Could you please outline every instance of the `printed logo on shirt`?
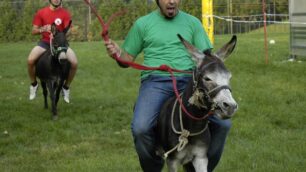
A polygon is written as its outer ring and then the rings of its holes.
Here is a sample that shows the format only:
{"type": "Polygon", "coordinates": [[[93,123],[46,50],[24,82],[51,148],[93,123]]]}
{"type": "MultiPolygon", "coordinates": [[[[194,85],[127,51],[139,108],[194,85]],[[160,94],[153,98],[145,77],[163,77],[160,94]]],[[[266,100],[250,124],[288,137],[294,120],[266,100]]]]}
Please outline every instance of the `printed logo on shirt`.
{"type": "Polygon", "coordinates": [[[56,18],[54,22],[55,22],[56,25],[58,25],[62,24],[62,20],[60,18],[56,18]]]}

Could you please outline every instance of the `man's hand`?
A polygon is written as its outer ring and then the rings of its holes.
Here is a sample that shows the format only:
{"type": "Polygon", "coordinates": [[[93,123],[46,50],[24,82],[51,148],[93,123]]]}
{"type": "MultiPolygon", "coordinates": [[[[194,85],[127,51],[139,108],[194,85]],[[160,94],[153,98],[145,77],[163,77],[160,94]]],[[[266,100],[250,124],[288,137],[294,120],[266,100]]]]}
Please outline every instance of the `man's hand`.
{"type": "Polygon", "coordinates": [[[46,32],[51,33],[51,25],[47,24],[49,25],[40,26],[42,27],[35,25],[33,25],[32,32],[33,35],[42,34],[40,33],[46,32]]]}
{"type": "Polygon", "coordinates": [[[121,50],[119,46],[114,41],[110,40],[109,41],[105,41],[104,43],[108,54],[110,57],[113,57],[114,54],[116,54],[118,58],[119,57],[121,56],[121,50]]]}
{"type": "Polygon", "coordinates": [[[51,30],[51,25],[49,24],[47,25],[45,25],[39,28],[40,29],[40,33],[47,32],[49,32],[50,34],[51,30]]]}
{"type": "MultiPolygon", "coordinates": [[[[118,58],[119,58],[124,61],[131,61],[129,62],[133,61],[134,58],[126,53],[122,52],[122,51],[118,45],[118,44],[111,40],[104,42],[107,52],[110,57],[114,58],[113,55],[116,54],[118,58]]],[[[127,65],[122,63],[117,60],[116,61],[120,67],[125,68],[130,67],[127,65]]]]}

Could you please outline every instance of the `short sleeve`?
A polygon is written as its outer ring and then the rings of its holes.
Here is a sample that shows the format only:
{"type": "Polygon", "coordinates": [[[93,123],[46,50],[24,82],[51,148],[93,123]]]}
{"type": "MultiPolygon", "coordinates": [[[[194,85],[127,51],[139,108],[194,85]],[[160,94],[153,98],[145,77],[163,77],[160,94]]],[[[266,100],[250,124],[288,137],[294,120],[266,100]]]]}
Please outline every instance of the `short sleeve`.
{"type": "Polygon", "coordinates": [[[131,55],[135,58],[143,49],[143,36],[140,25],[138,21],[136,21],[130,30],[122,46],[122,47],[127,53],[131,55]]]}
{"type": "Polygon", "coordinates": [[[213,47],[206,32],[205,31],[200,21],[198,20],[196,20],[194,36],[194,44],[199,50],[204,51],[210,49],[214,48],[213,47]]]}
{"type": "Polygon", "coordinates": [[[71,19],[71,15],[70,15],[69,11],[66,10],[66,13],[64,21],[64,28],[66,28],[68,26],[71,19]]]}
{"type": "Polygon", "coordinates": [[[40,11],[37,11],[39,12],[35,12],[37,13],[35,14],[33,19],[32,24],[38,26],[42,26],[42,21],[40,13],[40,11]]]}

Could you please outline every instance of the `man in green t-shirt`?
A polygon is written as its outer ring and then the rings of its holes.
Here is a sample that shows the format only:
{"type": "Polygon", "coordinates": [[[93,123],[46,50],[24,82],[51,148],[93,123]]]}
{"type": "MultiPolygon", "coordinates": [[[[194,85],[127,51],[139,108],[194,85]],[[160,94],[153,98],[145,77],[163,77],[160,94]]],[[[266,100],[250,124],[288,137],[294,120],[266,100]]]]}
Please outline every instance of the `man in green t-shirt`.
{"type": "MultiPolygon", "coordinates": [[[[190,71],[196,66],[185,48],[176,35],[181,34],[187,41],[191,43],[200,50],[208,50],[213,48],[203,28],[201,23],[197,18],[178,9],[181,0],[156,0],[159,9],[139,18],[134,24],[130,30],[121,48],[114,41],[104,42],[109,55],[116,54],[123,60],[128,61],[134,61],[137,56],[142,52],[144,53],[144,65],[153,67],[157,67],[164,64],[176,69],[190,71]]],[[[174,91],[172,85],[172,80],[168,72],[160,71],[141,71],[141,84],[139,90],[139,94],[135,105],[133,121],[131,126],[136,150],[138,154],[142,169],[146,172],[160,172],[164,163],[161,157],[156,155],[155,134],[154,130],[156,126],[157,118],[160,112],[162,106],[165,101],[174,95],[174,91]]],[[[208,167],[208,171],[213,171],[221,157],[227,134],[231,126],[231,121],[218,119],[217,117],[209,116],[210,123],[209,127],[211,132],[211,144],[208,153],[209,162],[208,167]]],[[[179,91],[183,90],[188,82],[192,78],[190,74],[182,73],[175,73],[177,84],[179,91]]]]}

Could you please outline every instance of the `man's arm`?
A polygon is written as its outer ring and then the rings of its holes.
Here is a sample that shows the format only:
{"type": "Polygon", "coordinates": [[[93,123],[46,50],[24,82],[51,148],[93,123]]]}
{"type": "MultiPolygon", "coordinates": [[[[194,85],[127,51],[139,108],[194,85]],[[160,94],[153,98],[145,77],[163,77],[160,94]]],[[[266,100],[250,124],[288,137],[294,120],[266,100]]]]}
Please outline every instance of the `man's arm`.
{"type": "MultiPolygon", "coordinates": [[[[118,46],[118,44],[111,40],[107,41],[109,42],[104,42],[105,45],[109,56],[113,58],[114,53],[115,54],[123,61],[131,62],[134,61],[134,57],[129,54],[123,50],[118,46]]],[[[118,60],[117,62],[120,67],[126,68],[129,67],[128,65],[120,63],[118,60]]]]}
{"type": "Polygon", "coordinates": [[[44,32],[50,32],[51,28],[51,25],[45,25],[41,27],[36,25],[33,25],[32,30],[32,35],[36,35],[40,34],[44,32]]]}

